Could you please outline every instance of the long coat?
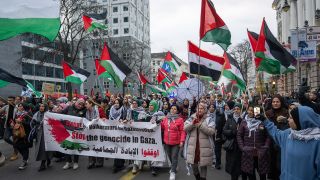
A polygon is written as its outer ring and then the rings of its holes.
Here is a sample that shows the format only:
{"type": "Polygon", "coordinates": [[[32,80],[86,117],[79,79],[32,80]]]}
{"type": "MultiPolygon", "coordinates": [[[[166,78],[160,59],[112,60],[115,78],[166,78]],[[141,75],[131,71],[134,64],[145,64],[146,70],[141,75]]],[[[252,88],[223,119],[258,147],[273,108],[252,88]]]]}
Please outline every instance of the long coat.
{"type": "Polygon", "coordinates": [[[270,164],[270,155],[269,151],[270,145],[270,140],[266,130],[264,128],[262,124],[260,124],[260,126],[256,131],[252,131],[250,138],[249,135],[249,130],[247,127],[247,123],[244,119],[241,123],[237,133],[237,139],[239,147],[242,150],[241,168],[242,171],[249,174],[252,174],[254,170],[254,154],[257,153],[258,163],[258,173],[261,174],[266,174],[269,172],[270,164]]]}
{"type": "Polygon", "coordinates": [[[39,114],[41,112],[37,111],[39,112],[35,113],[32,119],[31,123],[33,127],[37,132],[37,134],[35,146],[35,153],[36,161],[39,161],[51,159],[53,155],[53,153],[45,150],[44,134],[43,131],[43,116],[39,114]]]}
{"type": "Polygon", "coordinates": [[[241,122],[242,122],[242,119],[240,117],[237,122],[235,120],[232,115],[229,115],[225,125],[223,129],[223,134],[226,138],[226,141],[233,141],[233,150],[229,151],[226,151],[226,164],[225,168],[226,172],[230,174],[231,175],[240,175],[241,173],[241,151],[238,145],[237,138],[237,132],[241,122]]]}
{"type": "Polygon", "coordinates": [[[200,166],[207,166],[212,165],[213,159],[213,148],[214,148],[212,136],[215,132],[215,123],[206,115],[205,114],[201,120],[200,119],[201,125],[198,127],[191,123],[193,119],[197,118],[195,114],[193,114],[184,124],[184,130],[188,133],[187,136],[185,143],[185,151],[186,155],[187,163],[192,164],[194,164],[194,161],[196,157],[196,149],[197,139],[199,139],[200,158],[199,165],[200,166]]]}

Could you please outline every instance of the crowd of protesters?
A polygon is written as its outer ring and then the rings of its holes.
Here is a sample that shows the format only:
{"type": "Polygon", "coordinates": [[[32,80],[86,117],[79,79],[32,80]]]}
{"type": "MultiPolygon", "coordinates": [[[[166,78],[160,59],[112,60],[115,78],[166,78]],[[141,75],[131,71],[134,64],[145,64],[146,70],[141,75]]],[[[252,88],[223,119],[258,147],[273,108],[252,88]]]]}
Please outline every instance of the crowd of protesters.
{"type": "MultiPolygon", "coordinates": [[[[218,171],[224,167],[226,172],[230,175],[231,180],[244,179],[255,180],[257,174],[260,180],[271,179],[276,180],[280,179],[285,180],[320,179],[320,104],[318,100],[318,95],[315,91],[307,93],[302,87],[296,97],[283,97],[279,95],[270,96],[264,95],[251,98],[246,94],[239,98],[234,98],[230,95],[225,97],[219,94],[209,94],[198,99],[178,101],[174,98],[162,97],[161,95],[153,94],[146,98],[137,98],[130,96],[113,95],[103,98],[96,96],[92,98],[84,97],[75,97],[70,101],[65,100],[28,98],[18,96],[0,100],[0,138],[12,146],[12,155],[7,159],[13,161],[19,159],[19,153],[22,157],[22,162],[18,169],[22,170],[28,167],[29,148],[35,148],[36,155],[35,159],[40,162],[39,172],[52,165],[51,161],[54,156],[57,162],[65,161],[64,169],[79,169],[79,156],[62,154],[58,152],[46,152],[42,125],[44,115],[46,111],[87,118],[90,121],[98,118],[103,121],[140,122],[149,122],[161,126],[163,146],[170,162],[169,180],[174,180],[178,171],[178,160],[182,160],[189,164],[196,180],[203,180],[207,178],[208,167],[215,167],[218,171]],[[225,164],[222,163],[222,154],[225,154],[225,164]],[[142,111],[145,117],[140,117],[142,111]]],[[[113,159],[113,172],[117,173],[127,167],[126,161],[131,163],[133,175],[140,171],[147,163],[151,168],[151,173],[156,176],[164,163],[158,162],[128,161],[122,159],[113,159]]],[[[88,157],[88,169],[103,167],[105,158],[97,157],[88,157]]],[[[0,151],[0,165],[4,158],[0,151]]]]}

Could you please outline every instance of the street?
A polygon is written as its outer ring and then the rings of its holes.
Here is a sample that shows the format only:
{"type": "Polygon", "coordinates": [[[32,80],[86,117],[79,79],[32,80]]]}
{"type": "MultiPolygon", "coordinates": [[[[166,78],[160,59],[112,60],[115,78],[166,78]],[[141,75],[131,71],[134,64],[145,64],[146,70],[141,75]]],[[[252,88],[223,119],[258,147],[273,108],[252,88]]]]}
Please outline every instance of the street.
{"type": "MultiPolygon", "coordinates": [[[[138,173],[134,176],[131,172],[131,168],[115,174],[112,173],[112,168],[113,160],[109,159],[104,162],[105,163],[103,168],[87,170],[88,157],[80,157],[78,170],[68,169],[70,170],[63,170],[62,168],[65,162],[57,163],[53,161],[51,166],[46,170],[42,172],[38,172],[38,170],[40,163],[35,161],[35,155],[33,149],[30,152],[30,156],[29,163],[27,169],[22,171],[18,170],[18,166],[20,165],[21,161],[21,157],[19,154],[19,159],[15,161],[6,161],[6,164],[0,168],[0,179],[3,180],[39,180],[58,180],[62,179],[73,180],[87,180],[92,179],[97,180],[108,179],[112,179],[128,180],[132,179],[139,180],[148,180],[146,179],[162,180],[169,179],[169,169],[165,168],[161,169],[157,177],[152,177],[151,172],[147,166],[145,166],[143,171],[138,173]]],[[[208,171],[208,175],[207,179],[224,180],[230,179],[229,175],[225,173],[224,169],[219,170],[209,167],[208,171]]],[[[193,175],[188,176],[185,164],[181,158],[179,160],[179,170],[176,176],[176,179],[190,180],[194,179],[193,175]]],[[[6,157],[10,156],[12,152],[12,148],[6,143],[2,140],[0,140],[0,149],[6,157]]],[[[225,159],[224,153],[222,159],[225,159]]]]}

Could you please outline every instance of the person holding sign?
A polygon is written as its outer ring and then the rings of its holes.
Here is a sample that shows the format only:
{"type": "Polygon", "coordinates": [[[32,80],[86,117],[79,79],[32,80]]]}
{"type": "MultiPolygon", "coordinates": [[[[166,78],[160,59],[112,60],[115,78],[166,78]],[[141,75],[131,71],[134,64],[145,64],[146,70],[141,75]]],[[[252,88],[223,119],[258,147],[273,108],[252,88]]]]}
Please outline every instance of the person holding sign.
{"type": "Polygon", "coordinates": [[[175,176],[178,163],[178,156],[180,148],[182,148],[184,143],[185,137],[186,135],[184,129],[184,120],[180,117],[179,116],[180,111],[178,106],[176,105],[172,105],[170,109],[170,113],[161,121],[161,128],[164,133],[163,132],[164,136],[163,138],[164,140],[164,144],[166,152],[171,162],[170,176],[169,180],[175,180],[175,176]]]}
{"type": "Polygon", "coordinates": [[[207,105],[204,103],[199,103],[197,109],[196,113],[191,116],[184,124],[184,129],[187,133],[185,144],[185,157],[188,163],[192,165],[193,173],[196,179],[197,180],[205,180],[207,175],[207,166],[211,166],[213,162],[213,139],[212,137],[215,132],[215,123],[211,118],[207,116],[207,105]]]}

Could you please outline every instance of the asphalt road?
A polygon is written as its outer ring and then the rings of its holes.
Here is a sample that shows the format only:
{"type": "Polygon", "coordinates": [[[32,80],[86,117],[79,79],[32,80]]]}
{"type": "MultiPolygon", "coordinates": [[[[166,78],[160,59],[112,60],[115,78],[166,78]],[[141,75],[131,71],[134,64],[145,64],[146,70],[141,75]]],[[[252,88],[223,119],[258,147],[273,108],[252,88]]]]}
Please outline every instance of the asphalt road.
{"type": "MultiPolygon", "coordinates": [[[[153,177],[148,167],[145,166],[144,170],[140,172],[134,176],[131,172],[131,168],[129,167],[121,172],[114,174],[112,172],[112,168],[113,160],[111,159],[105,160],[103,168],[87,170],[88,158],[86,157],[80,157],[79,164],[79,169],[75,170],[71,169],[67,170],[63,170],[62,168],[64,164],[63,162],[59,163],[53,162],[51,166],[47,170],[40,172],[37,171],[40,164],[40,162],[36,162],[34,159],[35,154],[32,148],[30,153],[30,157],[29,161],[28,168],[22,171],[18,170],[18,166],[22,163],[22,158],[19,154],[19,159],[15,161],[9,161],[7,160],[5,165],[0,168],[0,180],[65,180],[110,180],[128,180],[132,179],[137,180],[162,180],[169,179],[169,168],[162,168],[157,176],[153,177]]],[[[224,180],[230,179],[230,175],[226,174],[224,170],[217,170],[209,166],[207,179],[224,180]]],[[[175,179],[180,180],[190,180],[194,179],[193,175],[188,176],[184,161],[180,157],[179,162],[179,169],[175,179]]],[[[12,148],[7,144],[0,139],[0,149],[6,157],[10,156],[12,152],[12,148]]],[[[225,159],[224,153],[222,159],[225,159]]]]}

